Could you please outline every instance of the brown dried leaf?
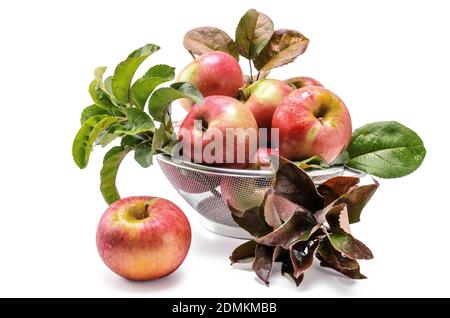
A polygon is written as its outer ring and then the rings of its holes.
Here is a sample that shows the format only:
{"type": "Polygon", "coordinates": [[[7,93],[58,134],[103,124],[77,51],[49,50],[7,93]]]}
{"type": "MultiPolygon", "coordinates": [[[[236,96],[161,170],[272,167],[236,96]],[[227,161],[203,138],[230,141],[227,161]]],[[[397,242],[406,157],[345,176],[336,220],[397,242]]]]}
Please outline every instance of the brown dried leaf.
{"type": "Polygon", "coordinates": [[[298,31],[282,29],[283,30],[276,30],[268,43],[261,52],[258,58],[254,62],[256,68],[260,71],[264,71],[279,67],[289,63],[293,61],[306,50],[309,40],[298,31]]]}
{"type": "Polygon", "coordinates": [[[230,54],[238,60],[239,56],[235,43],[227,33],[217,28],[213,27],[199,27],[189,31],[185,34],[183,44],[186,49],[193,54],[200,55],[207,52],[214,51],[220,51],[225,52],[230,54]]]}

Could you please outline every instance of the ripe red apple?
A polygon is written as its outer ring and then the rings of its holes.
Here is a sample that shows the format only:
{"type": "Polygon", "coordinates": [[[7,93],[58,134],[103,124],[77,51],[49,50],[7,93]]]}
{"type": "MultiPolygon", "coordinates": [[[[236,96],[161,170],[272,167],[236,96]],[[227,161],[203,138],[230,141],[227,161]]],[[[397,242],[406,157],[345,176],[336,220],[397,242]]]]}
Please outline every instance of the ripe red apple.
{"type": "MultiPolygon", "coordinates": [[[[184,82],[190,82],[195,85],[204,96],[220,95],[232,97],[238,97],[240,89],[243,85],[244,80],[242,71],[236,59],[229,54],[224,52],[215,51],[205,53],[201,55],[183,69],[182,69],[177,78],[177,81],[184,82]]],[[[190,110],[193,104],[189,99],[183,99],[179,101],[186,110],[190,110]]]]}
{"type": "Polygon", "coordinates": [[[323,86],[320,82],[310,77],[302,76],[300,77],[296,77],[285,80],[285,84],[286,83],[292,86],[297,89],[300,88],[302,88],[308,86],[319,86],[323,87],[323,86]]]}
{"type": "Polygon", "coordinates": [[[179,139],[183,148],[183,155],[189,160],[199,163],[203,163],[215,165],[226,165],[229,167],[241,168],[246,167],[253,157],[257,149],[258,135],[258,127],[255,119],[251,111],[241,102],[233,98],[225,96],[210,96],[205,98],[203,104],[194,105],[184,120],[181,126],[179,139]]]}
{"type": "Polygon", "coordinates": [[[245,87],[244,93],[248,98],[245,104],[249,107],[255,117],[259,128],[268,128],[270,133],[273,113],[283,98],[293,90],[289,85],[282,81],[274,79],[263,79],[255,82],[246,88],[245,87]]]}
{"type": "Polygon", "coordinates": [[[115,273],[130,280],[149,280],[159,278],[171,274],[181,265],[189,250],[191,239],[191,231],[189,222],[183,212],[173,203],[165,199],[146,196],[136,196],[122,199],[114,203],[105,211],[98,225],[96,239],[98,251],[105,264],[115,273]]]}
{"type": "Polygon", "coordinates": [[[316,86],[308,86],[297,90],[285,97],[276,110],[273,117],[272,128],[279,128],[279,147],[280,155],[290,160],[300,160],[308,158],[315,155],[319,156],[328,163],[332,162],[342,151],[348,144],[350,140],[352,132],[351,117],[345,105],[339,97],[330,91],[322,87],[316,86]]]}

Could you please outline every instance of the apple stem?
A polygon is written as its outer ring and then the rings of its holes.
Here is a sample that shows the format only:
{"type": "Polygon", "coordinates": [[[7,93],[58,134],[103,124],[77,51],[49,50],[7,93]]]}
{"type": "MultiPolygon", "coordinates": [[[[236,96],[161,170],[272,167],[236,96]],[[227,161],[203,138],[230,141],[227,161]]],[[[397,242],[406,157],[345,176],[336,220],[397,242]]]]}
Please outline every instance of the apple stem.
{"type": "Polygon", "coordinates": [[[258,72],[257,74],[256,81],[258,81],[260,77],[261,73],[262,72],[258,72]]]}
{"type": "Polygon", "coordinates": [[[188,50],[189,53],[195,61],[196,58],[194,54],[193,54],[192,50],[188,50]]]}
{"type": "Polygon", "coordinates": [[[253,71],[252,66],[252,62],[249,58],[248,62],[249,61],[250,77],[249,82],[250,84],[253,83],[253,73],[252,75],[253,71]]]}

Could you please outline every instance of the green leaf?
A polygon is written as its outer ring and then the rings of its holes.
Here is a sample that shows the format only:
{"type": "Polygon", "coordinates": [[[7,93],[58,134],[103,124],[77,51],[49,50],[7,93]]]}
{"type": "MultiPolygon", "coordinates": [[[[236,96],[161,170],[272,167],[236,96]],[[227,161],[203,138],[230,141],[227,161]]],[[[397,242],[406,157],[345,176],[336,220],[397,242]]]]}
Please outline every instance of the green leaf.
{"type": "Polygon", "coordinates": [[[199,27],[201,28],[196,28],[189,31],[185,34],[183,44],[186,49],[191,53],[196,55],[200,55],[207,52],[214,51],[220,51],[228,53],[235,57],[238,61],[239,55],[236,46],[234,42],[227,33],[217,28],[213,27],[199,27]]]}
{"type": "Polygon", "coordinates": [[[272,21],[268,16],[253,9],[249,9],[240,20],[236,30],[235,38],[237,49],[241,55],[248,59],[255,60],[271,38],[274,31],[274,25],[272,21]]]}
{"type": "Polygon", "coordinates": [[[154,132],[155,128],[153,121],[148,114],[141,110],[136,108],[126,108],[122,110],[127,115],[127,123],[121,127],[123,128],[115,130],[115,135],[134,135],[151,131],[154,132]]]}
{"type": "Polygon", "coordinates": [[[180,82],[172,84],[170,87],[161,88],[155,91],[151,96],[149,102],[149,113],[155,120],[163,122],[167,110],[171,103],[176,100],[182,98],[188,98],[199,104],[203,102],[203,96],[193,84],[186,82],[180,82]]]}
{"type": "Polygon", "coordinates": [[[127,135],[123,137],[122,136],[121,142],[122,143],[120,143],[122,147],[128,147],[133,148],[143,140],[140,140],[137,135],[127,135]]]}
{"type": "Polygon", "coordinates": [[[134,158],[143,168],[147,168],[152,165],[152,160],[153,156],[152,149],[151,145],[148,143],[143,143],[138,146],[135,150],[134,158]]]}
{"type": "Polygon", "coordinates": [[[109,205],[120,199],[120,196],[117,189],[116,184],[116,179],[118,170],[121,163],[124,158],[128,153],[132,149],[128,147],[116,146],[106,153],[104,159],[102,168],[100,173],[100,177],[101,181],[100,188],[102,194],[105,200],[109,205]]]}
{"type": "Polygon", "coordinates": [[[107,132],[101,136],[102,137],[97,139],[97,143],[102,147],[104,148],[105,147],[113,141],[117,139],[118,137],[118,136],[112,133],[109,133],[107,132]]]}
{"type": "Polygon", "coordinates": [[[282,66],[294,61],[295,59],[305,51],[308,45],[309,41],[306,37],[299,32],[294,30],[277,30],[273,33],[272,37],[267,45],[260,54],[258,58],[254,62],[256,68],[260,71],[265,71],[282,66]]]}
{"type": "Polygon", "coordinates": [[[152,152],[153,154],[160,153],[165,146],[170,143],[171,139],[170,136],[166,130],[165,126],[162,123],[159,128],[155,130],[152,141],[152,152]]]}
{"type": "Polygon", "coordinates": [[[295,162],[299,168],[304,169],[315,169],[326,168],[330,166],[318,156],[316,155],[306,159],[299,162],[295,162]]]}
{"type": "Polygon", "coordinates": [[[116,68],[111,82],[111,86],[113,94],[117,100],[121,103],[125,105],[130,102],[130,88],[131,82],[135,73],[137,69],[144,60],[149,56],[160,49],[159,46],[152,44],[148,44],[134,51],[129,55],[127,59],[121,62],[116,68]]]}
{"type": "Polygon", "coordinates": [[[368,124],[358,129],[353,133],[351,141],[347,149],[349,159],[347,166],[358,169],[382,178],[398,178],[409,174],[416,170],[422,163],[427,153],[422,140],[414,131],[395,121],[387,121],[385,122],[377,122],[368,124]]]}
{"type": "Polygon", "coordinates": [[[80,120],[81,124],[82,124],[90,118],[94,116],[101,115],[109,115],[109,112],[103,108],[94,104],[85,108],[82,112],[80,120]]]}
{"type": "Polygon", "coordinates": [[[97,115],[85,121],[75,137],[72,148],[72,153],[75,163],[82,169],[86,167],[88,163],[91,151],[94,143],[101,133],[114,123],[116,123],[119,118],[110,116],[101,115],[97,115]]]}
{"type": "Polygon", "coordinates": [[[292,244],[296,243],[298,241],[306,241],[314,231],[317,224],[315,219],[311,212],[298,210],[293,212],[293,214],[283,225],[273,231],[269,233],[264,236],[258,235],[260,237],[256,239],[256,242],[262,244],[271,246],[275,246],[280,245],[284,248],[290,248],[292,244]]]}
{"type": "Polygon", "coordinates": [[[94,77],[98,84],[100,88],[104,91],[105,91],[105,87],[103,81],[103,76],[106,71],[107,67],[105,66],[98,66],[94,71],[94,77]]]}
{"type": "Polygon", "coordinates": [[[114,107],[114,106],[109,97],[99,86],[98,82],[95,79],[91,81],[89,88],[89,92],[91,97],[95,104],[107,110],[109,110],[114,107]]]}
{"type": "Polygon", "coordinates": [[[233,251],[231,256],[229,258],[232,264],[237,263],[245,263],[252,262],[254,259],[255,255],[256,243],[254,240],[250,240],[240,245],[233,251]]]}
{"type": "Polygon", "coordinates": [[[156,87],[161,84],[165,82],[171,81],[175,76],[175,68],[171,67],[167,65],[156,65],[149,69],[146,74],[142,77],[135,81],[131,88],[131,95],[133,103],[143,111],[146,101],[156,87]]]}

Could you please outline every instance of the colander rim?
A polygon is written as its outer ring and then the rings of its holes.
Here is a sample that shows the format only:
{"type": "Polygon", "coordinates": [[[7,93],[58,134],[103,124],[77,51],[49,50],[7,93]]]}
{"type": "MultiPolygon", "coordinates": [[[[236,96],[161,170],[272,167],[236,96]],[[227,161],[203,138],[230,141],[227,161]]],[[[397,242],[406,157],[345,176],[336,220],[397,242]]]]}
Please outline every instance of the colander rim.
{"type": "MultiPolygon", "coordinates": [[[[157,154],[156,157],[158,161],[163,161],[163,162],[182,169],[187,169],[187,170],[204,172],[210,174],[229,176],[241,177],[258,178],[272,178],[275,176],[275,172],[272,170],[261,170],[239,169],[233,169],[229,168],[217,167],[205,165],[184,161],[179,162],[174,162],[170,156],[166,154],[157,154]]],[[[345,167],[343,165],[333,166],[334,167],[306,171],[310,177],[324,177],[328,175],[332,176],[340,173],[345,171],[345,167]]]]}

